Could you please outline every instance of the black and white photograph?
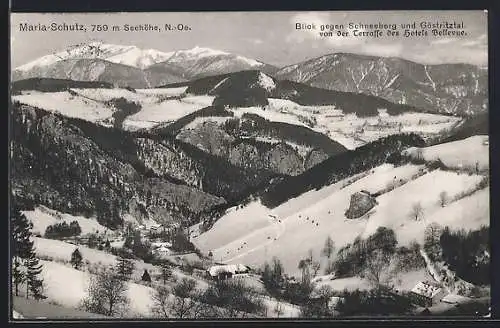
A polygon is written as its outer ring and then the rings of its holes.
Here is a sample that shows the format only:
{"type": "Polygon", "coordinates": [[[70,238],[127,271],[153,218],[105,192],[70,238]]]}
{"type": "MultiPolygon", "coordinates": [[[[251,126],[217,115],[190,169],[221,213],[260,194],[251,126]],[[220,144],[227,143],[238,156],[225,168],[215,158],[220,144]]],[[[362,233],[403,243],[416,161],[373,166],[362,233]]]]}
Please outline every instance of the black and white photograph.
{"type": "Polygon", "coordinates": [[[11,320],[223,320],[269,320],[405,318],[491,318],[489,121],[488,82],[488,12],[484,10],[454,11],[351,11],[10,13],[9,196],[9,272],[11,320]]]}

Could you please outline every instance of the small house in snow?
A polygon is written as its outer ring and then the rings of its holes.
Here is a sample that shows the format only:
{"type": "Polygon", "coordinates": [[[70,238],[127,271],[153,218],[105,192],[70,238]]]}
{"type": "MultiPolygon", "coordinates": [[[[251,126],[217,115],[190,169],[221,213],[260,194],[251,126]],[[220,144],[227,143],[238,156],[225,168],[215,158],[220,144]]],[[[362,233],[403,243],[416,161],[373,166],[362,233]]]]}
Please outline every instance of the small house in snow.
{"type": "Polygon", "coordinates": [[[414,302],[419,305],[426,307],[429,307],[439,302],[447,294],[445,289],[435,283],[430,282],[426,281],[427,282],[419,282],[415,285],[411,291],[411,295],[414,302]]]}
{"type": "Polygon", "coordinates": [[[156,248],[152,251],[154,255],[159,256],[167,256],[172,254],[172,252],[169,248],[164,245],[161,246],[156,248]]]}
{"type": "Polygon", "coordinates": [[[207,271],[209,275],[212,279],[222,280],[230,278],[235,276],[248,274],[250,271],[249,267],[242,264],[229,264],[227,265],[215,265],[210,267],[207,271]]]}

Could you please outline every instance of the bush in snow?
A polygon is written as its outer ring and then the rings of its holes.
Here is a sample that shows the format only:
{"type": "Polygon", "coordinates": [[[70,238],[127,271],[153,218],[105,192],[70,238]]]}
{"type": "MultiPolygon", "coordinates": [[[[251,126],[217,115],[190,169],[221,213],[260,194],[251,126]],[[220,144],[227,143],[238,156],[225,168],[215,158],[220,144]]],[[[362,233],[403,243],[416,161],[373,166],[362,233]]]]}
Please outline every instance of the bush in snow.
{"type": "Polygon", "coordinates": [[[205,306],[203,313],[204,317],[207,311],[213,315],[215,311],[215,316],[226,318],[244,318],[250,316],[248,314],[265,315],[266,307],[261,298],[254,289],[246,285],[244,281],[235,279],[231,279],[227,280],[216,280],[199,296],[199,302],[214,306],[212,308],[205,306]]]}

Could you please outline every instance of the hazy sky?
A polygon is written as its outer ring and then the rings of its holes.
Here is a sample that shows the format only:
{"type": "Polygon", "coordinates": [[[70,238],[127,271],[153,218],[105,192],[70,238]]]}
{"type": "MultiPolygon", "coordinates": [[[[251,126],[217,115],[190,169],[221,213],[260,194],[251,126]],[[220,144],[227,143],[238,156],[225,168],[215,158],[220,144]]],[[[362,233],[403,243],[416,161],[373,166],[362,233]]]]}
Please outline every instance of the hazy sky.
{"type": "Polygon", "coordinates": [[[384,56],[395,56],[427,64],[464,62],[483,66],[487,64],[487,13],[480,11],[376,11],[366,12],[264,12],[144,13],[37,14],[11,14],[11,53],[12,67],[19,66],[44,55],[63,50],[67,47],[84,42],[93,41],[157,49],[164,52],[191,48],[196,46],[213,48],[239,54],[278,66],[284,66],[329,53],[346,52],[384,56]],[[447,21],[464,22],[467,36],[451,37],[437,37],[430,34],[426,37],[390,37],[384,36],[379,38],[367,37],[320,37],[319,30],[321,24],[343,24],[347,26],[348,22],[367,24],[397,24],[401,32],[400,23],[414,23],[423,21],[433,23],[447,21]],[[91,24],[123,25],[128,24],[132,25],[145,23],[158,24],[163,28],[165,23],[177,24],[182,23],[191,26],[190,32],[90,32],[91,24]],[[87,25],[88,32],[22,32],[19,27],[20,23],[41,24],[50,24],[54,22],[71,24],[78,23],[87,25]],[[315,23],[317,30],[297,30],[294,25],[298,23],[315,23]]]}

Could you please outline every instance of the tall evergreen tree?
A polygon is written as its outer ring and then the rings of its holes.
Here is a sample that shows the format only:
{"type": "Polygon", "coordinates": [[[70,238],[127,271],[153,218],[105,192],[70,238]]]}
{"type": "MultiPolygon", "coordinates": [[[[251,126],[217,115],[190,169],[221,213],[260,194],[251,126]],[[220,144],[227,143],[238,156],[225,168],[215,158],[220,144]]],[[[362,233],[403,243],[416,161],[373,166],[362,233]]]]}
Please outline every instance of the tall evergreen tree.
{"type": "Polygon", "coordinates": [[[42,271],[42,266],[39,262],[39,260],[36,256],[34,249],[30,253],[29,257],[26,261],[27,271],[27,292],[26,297],[27,299],[30,291],[34,299],[38,300],[42,298],[45,298],[43,294],[43,280],[39,276],[42,271]]]}
{"type": "Polygon", "coordinates": [[[26,260],[29,259],[31,254],[34,253],[33,246],[33,242],[31,239],[32,234],[31,231],[33,225],[19,209],[14,206],[14,207],[11,213],[11,251],[13,267],[12,268],[12,275],[16,296],[19,296],[19,286],[27,280],[26,260]]]}
{"type": "Polygon", "coordinates": [[[77,247],[72,253],[70,262],[75,269],[79,269],[80,265],[81,266],[83,258],[77,247]]]}
{"type": "Polygon", "coordinates": [[[120,279],[125,280],[126,280],[130,279],[135,267],[134,263],[128,259],[122,257],[118,257],[117,259],[116,272],[120,278],[120,279]]]}
{"type": "Polygon", "coordinates": [[[142,281],[149,282],[151,282],[151,278],[147,270],[148,269],[145,269],[143,274],[142,277],[142,281]]]}
{"type": "Polygon", "coordinates": [[[172,271],[170,267],[166,264],[162,264],[161,269],[161,278],[163,282],[163,284],[166,284],[166,281],[172,277],[172,271]]]}
{"type": "Polygon", "coordinates": [[[325,241],[325,242],[324,246],[322,250],[322,255],[323,255],[328,258],[328,260],[330,259],[334,252],[334,247],[335,249],[334,242],[330,236],[329,235],[325,241]]]}

